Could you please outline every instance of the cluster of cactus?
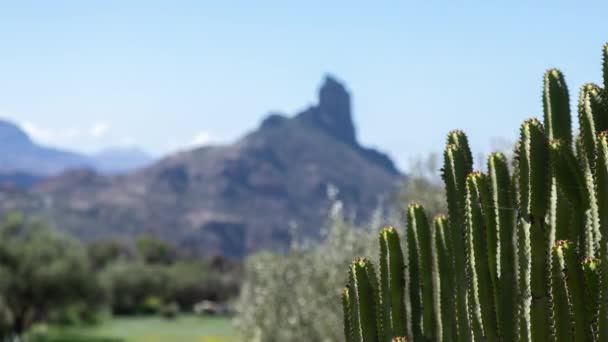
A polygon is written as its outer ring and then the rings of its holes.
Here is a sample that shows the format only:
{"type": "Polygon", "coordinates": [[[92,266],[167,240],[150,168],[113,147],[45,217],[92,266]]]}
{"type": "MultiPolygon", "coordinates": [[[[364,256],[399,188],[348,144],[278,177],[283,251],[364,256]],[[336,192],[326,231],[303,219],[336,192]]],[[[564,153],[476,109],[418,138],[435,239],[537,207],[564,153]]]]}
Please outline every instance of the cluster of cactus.
{"type": "Polygon", "coordinates": [[[406,254],[402,250],[398,232],[389,226],[380,232],[380,270],[378,279],[371,261],[359,258],[353,261],[342,297],[346,341],[385,342],[397,337],[414,341],[608,341],[608,44],[603,47],[603,87],[588,83],[581,88],[578,102],[579,135],[573,140],[568,90],[562,72],[553,68],[544,74],[543,108],[543,123],[534,118],[522,123],[512,166],[502,153],[492,153],[487,160],[487,172],[473,171],[473,160],[466,135],[460,131],[449,132],[444,155],[443,178],[445,183],[448,214],[429,221],[422,206],[412,203],[407,210],[406,254]]]}

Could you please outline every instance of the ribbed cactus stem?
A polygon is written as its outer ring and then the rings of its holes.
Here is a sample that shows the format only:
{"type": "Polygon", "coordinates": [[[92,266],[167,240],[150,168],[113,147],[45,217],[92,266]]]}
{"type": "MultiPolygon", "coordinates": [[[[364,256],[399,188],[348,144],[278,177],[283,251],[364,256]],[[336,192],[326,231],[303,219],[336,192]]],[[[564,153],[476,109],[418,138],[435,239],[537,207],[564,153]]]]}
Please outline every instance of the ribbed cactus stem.
{"type": "Polygon", "coordinates": [[[568,144],[563,143],[561,140],[552,140],[549,145],[551,160],[553,174],[555,175],[560,185],[560,189],[567,197],[571,204],[577,206],[577,208],[584,210],[588,207],[588,197],[586,189],[584,176],[579,163],[568,144]]]}
{"type": "Polygon", "coordinates": [[[603,45],[602,52],[602,72],[604,89],[608,89],[608,43],[607,43],[603,45]]]}
{"type": "Polygon", "coordinates": [[[578,139],[577,143],[579,162],[582,168],[584,179],[584,191],[586,198],[587,207],[580,214],[584,214],[584,227],[583,232],[584,242],[582,252],[579,251],[580,255],[584,257],[595,257],[596,252],[599,248],[599,246],[601,235],[599,231],[599,223],[597,201],[595,194],[595,177],[593,173],[594,167],[589,159],[587,158],[587,154],[583,152],[584,146],[582,139],[578,139]]]}
{"type": "Polygon", "coordinates": [[[418,234],[416,212],[410,204],[407,210],[407,247],[408,255],[407,268],[408,266],[407,287],[409,290],[409,296],[410,310],[409,317],[411,317],[411,331],[407,334],[411,339],[416,341],[421,339],[423,322],[422,307],[421,273],[420,264],[420,243],[418,234]]]}
{"type": "Polygon", "coordinates": [[[381,296],[383,311],[383,327],[385,335],[390,342],[391,336],[405,336],[407,332],[406,330],[405,299],[405,266],[403,254],[398,233],[393,227],[386,227],[379,233],[380,257],[380,282],[381,296]]]}
{"type": "Polygon", "coordinates": [[[518,302],[519,306],[518,311],[519,315],[518,326],[518,341],[531,341],[531,321],[530,314],[531,292],[531,254],[530,231],[530,225],[525,220],[521,219],[517,221],[518,254],[518,302]]]}
{"type": "MultiPolygon", "coordinates": [[[[600,265],[600,294],[601,298],[598,319],[598,341],[608,341],[608,132],[603,132],[598,136],[597,148],[596,171],[596,195],[598,203],[598,215],[600,231],[602,238],[600,242],[600,256],[601,260],[600,265]]],[[[607,77],[606,73],[607,53],[608,45],[604,45],[604,77],[607,77]]]]}
{"type": "Polygon", "coordinates": [[[572,311],[574,319],[574,341],[579,342],[587,341],[588,335],[587,331],[588,321],[585,314],[584,293],[584,279],[581,265],[574,247],[567,243],[563,243],[560,248],[563,254],[566,265],[566,280],[571,303],[572,311]]]}
{"type": "Polygon", "coordinates": [[[454,277],[453,266],[452,253],[449,242],[446,238],[446,234],[448,224],[446,216],[441,215],[434,218],[433,223],[433,229],[435,236],[435,249],[438,260],[437,261],[439,269],[440,287],[440,300],[436,309],[438,313],[437,321],[441,323],[442,332],[437,339],[439,341],[454,341],[456,332],[456,321],[454,315],[454,299],[455,301],[453,282],[454,277]]]}
{"type": "Polygon", "coordinates": [[[473,168],[473,159],[471,150],[469,145],[468,138],[464,132],[460,130],[454,130],[448,133],[447,144],[457,146],[461,150],[463,155],[464,163],[465,170],[468,170],[467,174],[471,172],[473,168]]]}
{"type": "Polygon", "coordinates": [[[349,286],[352,291],[350,294],[351,302],[351,319],[353,341],[360,342],[378,342],[382,340],[383,335],[380,329],[378,310],[379,310],[379,299],[377,287],[377,279],[371,262],[364,258],[357,258],[352,263],[349,271],[349,286]]]}
{"type": "Polygon", "coordinates": [[[585,314],[587,318],[588,330],[588,341],[595,341],[597,336],[597,316],[599,305],[599,295],[600,291],[599,284],[599,277],[600,263],[599,259],[593,258],[585,258],[582,262],[582,266],[585,282],[585,314]]]}
{"type": "Polygon", "coordinates": [[[549,275],[549,244],[550,228],[544,221],[549,201],[549,180],[550,171],[548,163],[548,143],[541,124],[535,118],[524,122],[521,128],[521,143],[519,153],[520,204],[524,220],[530,225],[531,257],[531,293],[532,297],[530,310],[531,314],[531,335],[534,342],[551,340],[551,307],[549,289],[550,280],[549,275]]]}
{"type": "Polygon", "coordinates": [[[348,342],[353,342],[353,328],[351,322],[351,315],[352,307],[350,294],[350,290],[347,286],[344,287],[341,295],[341,299],[343,310],[343,322],[345,341],[348,342]]]}
{"type": "Polygon", "coordinates": [[[568,342],[573,341],[573,333],[572,321],[573,321],[569,298],[568,287],[566,281],[566,264],[564,254],[564,245],[567,249],[568,242],[564,240],[557,240],[553,248],[552,269],[552,283],[553,311],[555,337],[557,342],[568,342]]]}
{"type": "Polygon", "coordinates": [[[514,299],[517,293],[517,260],[516,256],[517,244],[517,239],[515,227],[515,215],[512,185],[506,158],[502,153],[492,153],[488,159],[488,172],[492,201],[488,209],[493,210],[496,218],[497,230],[500,236],[499,269],[499,279],[497,307],[497,317],[500,337],[504,341],[516,341],[516,307],[514,299]]]}
{"type": "MultiPolygon", "coordinates": [[[[585,213],[590,207],[589,197],[584,173],[579,162],[570,147],[558,140],[554,140],[549,143],[552,172],[561,193],[564,194],[572,208],[572,216],[566,234],[567,239],[581,250],[587,250],[586,246],[585,219],[585,213]]],[[[558,236],[562,238],[565,236],[558,236]]]]}
{"type": "Polygon", "coordinates": [[[595,155],[596,143],[596,136],[601,131],[601,127],[606,125],[604,124],[605,119],[601,118],[602,106],[601,102],[599,98],[601,90],[596,84],[584,84],[579,93],[578,112],[579,117],[580,135],[586,156],[587,160],[593,165],[595,155]]]}
{"type": "Polygon", "coordinates": [[[498,334],[494,291],[495,287],[492,280],[492,262],[496,263],[496,248],[489,248],[488,243],[496,243],[495,223],[491,228],[489,220],[484,221],[482,197],[489,198],[489,193],[487,176],[480,172],[473,172],[467,178],[467,194],[465,207],[467,254],[470,261],[470,284],[473,295],[474,309],[473,313],[475,318],[481,317],[484,339],[488,341],[498,341],[498,334]],[[495,237],[488,239],[488,234],[495,237]]]}
{"type": "Polygon", "coordinates": [[[448,142],[444,154],[443,178],[445,183],[449,218],[449,225],[454,263],[454,284],[456,296],[457,341],[471,341],[471,325],[469,321],[466,266],[464,232],[464,207],[466,190],[465,185],[465,178],[472,170],[472,159],[467,140],[463,132],[459,131],[453,131],[448,134],[448,142]]]}
{"type": "Polygon", "coordinates": [[[441,313],[441,284],[439,264],[439,255],[441,252],[436,243],[438,239],[437,235],[442,232],[437,232],[436,225],[434,221],[430,228],[430,237],[429,241],[431,252],[431,275],[432,281],[431,285],[432,293],[433,315],[433,326],[434,330],[433,334],[434,340],[439,342],[443,341],[443,324],[444,324],[441,313]]]}
{"type": "Polygon", "coordinates": [[[558,69],[549,69],[544,76],[543,101],[544,124],[547,136],[550,140],[559,139],[570,145],[572,141],[571,120],[569,98],[569,92],[563,75],[558,69]]]}
{"type": "MultiPolygon", "coordinates": [[[[572,134],[569,96],[568,89],[563,75],[558,69],[549,69],[544,76],[543,99],[544,127],[549,140],[561,140],[567,148],[572,146],[572,134]]],[[[549,215],[548,219],[550,224],[553,228],[549,243],[552,243],[556,237],[564,240],[567,236],[567,232],[569,225],[569,213],[568,204],[563,196],[559,191],[557,181],[553,176],[551,180],[549,215]]]]}
{"type": "Polygon", "coordinates": [[[421,303],[422,311],[422,334],[425,340],[435,340],[436,330],[433,297],[433,274],[432,255],[431,246],[432,242],[431,237],[431,232],[426,214],[422,206],[415,203],[408,206],[408,229],[414,231],[418,239],[417,247],[419,259],[421,303]]]}

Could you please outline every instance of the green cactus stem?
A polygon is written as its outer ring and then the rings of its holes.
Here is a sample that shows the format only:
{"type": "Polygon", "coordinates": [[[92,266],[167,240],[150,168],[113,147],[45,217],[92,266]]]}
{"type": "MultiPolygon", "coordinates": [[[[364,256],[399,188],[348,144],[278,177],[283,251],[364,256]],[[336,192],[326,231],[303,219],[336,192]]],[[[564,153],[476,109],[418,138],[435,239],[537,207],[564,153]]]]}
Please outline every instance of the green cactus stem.
{"type": "Polygon", "coordinates": [[[588,327],[587,325],[588,341],[595,341],[597,333],[597,315],[599,307],[599,301],[600,285],[599,280],[600,260],[595,258],[585,258],[582,262],[582,266],[585,283],[585,313],[587,320],[588,327]]]}
{"type": "Polygon", "coordinates": [[[452,240],[451,250],[454,254],[454,284],[456,295],[457,342],[470,342],[472,328],[469,320],[467,282],[464,231],[464,207],[466,190],[465,185],[466,176],[472,171],[472,159],[466,136],[460,131],[453,131],[448,134],[448,142],[444,154],[444,164],[442,176],[446,185],[446,194],[448,206],[450,236],[452,240]]]}
{"type": "Polygon", "coordinates": [[[344,287],[341,295],[341,299],[343,308],[343,322],[345,341],[347,342],[351,342],[354,340],[352,335],[353,333],[351,322],[351,302],[350,291],[348,287],[344,287]]]}
{"type": "Polygon", "coordinates": [[[455,341],[456,325],[454,314],[455,307],[454,302],[455,298],[454,295],[453,278],[454,280],[452,253],[449,242],[446,238],[445,232],[447,231],[447,217],[443,215],[439,215],[434,218],[433,223],[433,227],[435,246],[435,253],[439,270],[439,276],[440,286],[439,295],[440,299],[436,303],[436,320],[442,324],[439,328],[443,331],[437,336],[437,341],[455,341]]]}
{"type": "MultiPolygon", "coordinates": [[[[600,266],[601,285],[600,290],[600,306],[598,316],[598,341],[608,341],[608,132],[605,131],[599,134],[597,145],[596,176],[596,196],[598,203],[598,216],[601,238],[599,253],[601,259],[600,266]]],[[[606,78],[606,57],[608,45],[604,45],[604,50],[604,75],[606,78]]]]}
{"type": "Polygon", "coordinates": [[[349,287],[352,291],[350,294],[351,302],[351,320],[353,341],[358,342],[377,342],[384,340],[378,315],[379,306],[377,284],[377,279],[371,262],[364,258],[357,258],[351,263],[349,275],[350,280],[349,287]]]}
{"type": "Polygon", "coordinates": [[[420,299],[422,311],[422,336],[428,340],[435,340],[435,319],[433,299],[433,287],[432,289],[433,279],[432,270],[431,233],[427,217],[423,207],[415,203],[408,206],[408,230],[416,237],[410,241],[418,241],[414,245],[418,256],[419,270],[419,283],[420,291],[415,293],[414,295],[420,294],[420,299]]]}
{"type": "Polygon", "coordinates": [[[485,220],[482,211],[483,202],[482,197],[489,198],[489,193],[487,176],[480,172],[473,172],[467,178],[466,189],[467,189],[465,209],[466,227],[467,255],[469,259],[470,271],[469,269],[471,290],[470,291],[473,295],[474,308],[473,312],[475,320],[481,318],[483,330],[483,339],[489,341],[495,341],[499,340],[497,326],[494,287],[492,279],[492,262],[496,263],[496,248],[489,248],[488,243],[496,243],[496,237],[495,224],[490,227],[490,220],[485,220]],[[486,236],[492,235],[493,239],[486,236]]]}
{"type": "Polygon", "coordinates": [[[492,209],[496,218],[497,230],[499,234],[499,261],[498,265],[499,277],[497,308],[497,316],[499,331],[502,341],[512,341],[516,339],[516,317],[513,313],[517,311],[514,299],[517,293],[517,271],[518,267],[516,254],[517,246],[517,237],[515,228],[515,215],[512,185],[506,158],[503,153],[492,153],[488,158],[488,172],[492,202],[488,209],[492,209]]]}
{"type": "Polygon", "coordinates": [[[390,342],[391,336],[402,336],[406,335],[405,293],[405,266],[403,254],[398,233],[393,227],[386,227],[379,233],[380,257],[380,288],[383,311],[383,324],[384,332],[390,342]]]}
{"type": "Polygon", "coordinates": [[[564,240],[557,240],[553,248],[552,271],[552,284],[553,308],[555,336],[557,342],[566,342],[573,341],[572,330],[573,332],[572,321],[573,321],[566,278],[566,264],[564,254],[564,248],[568,248],[568,241],[564,240]]]}
{"type": "Polygon", "coordinates": [[[563,74],[558,69],[549,69],[544,76],[543,103],[544,123],[548,139],[552,140],[557,139],[564,141],[567,145],[572,145],[571,115],[570,113],[569,92],[563,74]]]}
{"type": "Polygon", "coordinates": [[[416,341],[420,339],[422,335],[422,328],[423,324],[422,319],[422,300],[420,260],[420,244],[418,234],[416,212],[410,204],[407,210],[407,242],[408,260],[407,264],[408,270],[408,275],[407,279],[409,291],[409,296],[410,310],[409,317],[411,317],[411,330],[408,335],[412,339],[416,341]]]}
{"type": "Polygon", "coordinates": [[[535,342],[551,340],[551,325],[549,319],[551,315],[551,307],[549,289],[549,245],[550,228],[544,221],[549,201],[549,177],[550,171],[548,163],[548,143],[541,124],[537,119],[531,119],[524,122],[521,128],[521,143],[519,153],[520,205],[523,219],[530,225],[531,257],[531,305],[530,309],[531,317],[531,338],[535,342]]]}

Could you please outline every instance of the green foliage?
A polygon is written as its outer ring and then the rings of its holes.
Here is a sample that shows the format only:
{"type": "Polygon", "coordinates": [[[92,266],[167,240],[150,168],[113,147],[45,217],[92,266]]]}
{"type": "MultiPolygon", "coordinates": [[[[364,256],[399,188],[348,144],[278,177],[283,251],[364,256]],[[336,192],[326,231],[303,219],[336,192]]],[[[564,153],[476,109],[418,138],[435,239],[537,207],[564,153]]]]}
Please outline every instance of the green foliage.
{"type": "MultiPolygon", "coordinates": [[[[323,242],[309,246],[304,243],[294,245],[289,253],[281,256],[264,251],[248,258],[245,270],[245,277],[237,307],[237,324],[245,341],[290,341],[297,342],[320,341],[339,341],[343,339],[343,332],[337,329],[343,322],[342,310],[336,306],[336,296],[344,291],[344,282],[342,267],[349,264],[354,256],[364,254],[376,254],[377,235],[367,230],[355,230],[349,222],[345,220],[341,203],[335,201],[330,211],[327,235],[323,242]]],[[[349,306],[350,301],[343,301],[343,305],[349,306]]],[[[353,295],[348,291],[349,297],[353,295]]]]}
{"type": "Polygon", "coordinates": [[[168,243],[151,236],[142,236],[137,241],[137,249],[139,257],[147,264],[169,264],[175,261],[176,255],[175,247],[168,243]]]}
{"type": "Polygon", "coordinates": [[[5,328],[12,333],[20,335],[33,324],[43,318],[71,315],[72,319],[79,319],[82,315],[91,314],[97,310],[104,300],[104,293],[89,265],[85,250],[79,243],[36,221],[26,221],[20,214],[8,215],[0,225],[0,311],[3,315],[5,328]]]}
{"type": "MultiPolygon", "coordinates": [[[[605,341],[608,336],[608,132],[602,132],[608,128],[608,92],[596,85],[587,84],[581,89],[578,106],[579,133],[575,140],[572,136],[568,91],[563,74],[554,69],[545,72],[543,98],[544,124],[535,119],[526,120],[521,126],[512,176],[503,154],[491,154],[488,160],[488,173],[473,172],[471,155],[466,136],[460,131],[449,132],[444,157],[443,179],[445,183],[448,217],[435,218],[429,236],[429,223],[421,206],[414,204],[408,208],[407,244],[408,260],[405,276],[406,325],[410,328],[407,337],[413,341],[605,341]]],[[[385,285],[378,294],[371,286],[358,288],[359,296],[369,298],[369,307],[345,311],[345,322],[352,322],[356,312],[374,312],[380,303],[379,312],[386,312],[385,285]]],[[[608,80],[608,44],[603,49],[604,80],[608,80]]],[[[387,324],[383,315],[375,327],[367,326],[368,331],[383,329],[387,324]]],[[[347,341],[357,341],[356,336],[347,335],[347,341]]]]}
{"type": "Polygon", "coordinates": [[[127,245],[119,240],[108,239],[106,240],[96,240],[87,245],[87,254],[92,266],[96,270],[100,270],[108,266],[109,264],[120,261],[127,261],[133,258],[133,253],[127,245]]]}
{"type": "Polygon", "coordinates": [[[145,303],[147,299],[151,297],[164,298],[165,292],[165,287],[169,279],[163,267],[159,266],[149,266],[142,263],[121,262],[112,264],[101,272],[101,280],[110,290],[111,306],[114,314],[126,314],[145,313],[147,310],[145,303]]]}
{"type": "MultiPolygon", "coordinates": [[[[348,331],[341,309],[337,304],[337,296],[342,295],[342,305],[349,305],[345,299],[343,267],[347,265],[358,255],[378,255],[380,251],[378,241],[378,230],[381,226],[380,210],[366,227],[357,227],[345,218],[344,209],[339,201],[334,201],[330,209],[323,240],[319,242],[310,243],[306,241],[294,243],[290,251],[279,255],[268,252],[261,252],[248,258],[245,269],[245,275],[240,297],[237,306],[237,325],[245,341],[291,341],[296,342],[323,341],[340,341],[344,339],[344,332],[336,328],[343,324],[348,331]]],[[[442,188],[429,176],[437,172],[432,158],[420,163],[418,169],[406,179],[398,197],[404,201],[410,201],[416,193],[422,193],[426,195],[420,202],[428,208],[442,209],[445,205],[441,194],[442,188]]],[[[394,244],[394,235],[390,234],[390,245],[394,244]]],[[[398,276],[391,279],[398,282],[398,276]]],[[[433,209],[428,213],[437,214],[433,209]]],[[[378,275],[383,270],[379,266],[378,275]]],[[[396,306],[392,310],[400,310],[396,306]]]]}

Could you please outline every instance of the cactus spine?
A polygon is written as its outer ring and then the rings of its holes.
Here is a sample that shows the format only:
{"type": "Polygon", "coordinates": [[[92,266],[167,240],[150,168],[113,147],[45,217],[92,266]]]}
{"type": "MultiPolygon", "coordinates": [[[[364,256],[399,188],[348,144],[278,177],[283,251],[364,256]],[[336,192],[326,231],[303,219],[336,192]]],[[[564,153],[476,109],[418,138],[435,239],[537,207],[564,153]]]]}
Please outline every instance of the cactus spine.
{"type": "MultiPolygon", "coordinates": [[[[448,215],[435,217],[431,225],[419,204],[409,205],[407,212],[407,256],[404,276],[400,272],[403,261],[397,231],[384,229],[380,237],[380,281],[376,280],[369,260],[357,259],[351,265],[348,284],[342,295],[346,341],[396,341],[403,332],[411,341],[608,341],[608,130],[608,91],[589,83],[580,90],[578,103],[579,135],[573,138],[568,91],[564,77],[559,70],[551,69],[544,74],[543,103],[543,124],[534,118],[521,125],[512,175],[504,154],[494,153],[488,157],[487,174],[472,171],[472,159],[466,134],[458,130],[450,132],[447,137],[442,175],[445,184],[448,215]]],[[[604,88],[608,87],[608,44],[602,48],[604,88]]]]}

